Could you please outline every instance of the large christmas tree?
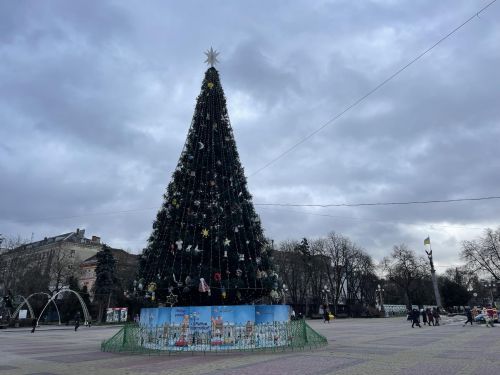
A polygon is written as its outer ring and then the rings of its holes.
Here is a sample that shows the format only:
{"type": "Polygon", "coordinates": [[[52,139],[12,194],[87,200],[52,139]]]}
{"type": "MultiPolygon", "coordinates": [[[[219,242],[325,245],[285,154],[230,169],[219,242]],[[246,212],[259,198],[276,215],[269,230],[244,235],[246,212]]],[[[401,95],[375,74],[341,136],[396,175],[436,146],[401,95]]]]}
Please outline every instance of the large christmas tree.
{"type": "Polygon", "coordinates": [[[176,295],[180,305],[240,304],[266,302],[268,296],[279,298],[277,275],[270,268],[271,249],[263,234],[260,220],[254,209],[239,157],[226,106],[226,101],[217,70],[213,67],[218,54],[211,49],[207,54],[207,62],[212,66],[206,71],[185,145],[164,197],[164,202],[156,217],[148,244],[141,257],[139,274],[147,296],[160,301],[169,295],[176,295]]]}

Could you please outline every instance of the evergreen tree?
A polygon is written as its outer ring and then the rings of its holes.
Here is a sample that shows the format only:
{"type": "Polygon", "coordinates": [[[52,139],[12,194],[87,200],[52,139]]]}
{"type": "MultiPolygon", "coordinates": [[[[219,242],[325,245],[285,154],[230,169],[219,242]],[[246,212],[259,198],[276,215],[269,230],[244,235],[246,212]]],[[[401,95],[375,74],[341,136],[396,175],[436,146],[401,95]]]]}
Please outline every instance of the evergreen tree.
{"type": "Polygon", "coordinates": [[[212,67],[206,71],[185,145],[170,183],[164,195],[164,202],[153,224],[153,230],[141,257],[139,275],[149,296],[160,300],[170,293],[178,295],[180,305],[244,304],[263,301],[269,295],[279,299],[277,275],[270,268],[271,249],[263,234],[260,220],[254,209],[238,154],[226,106],[226,101],[217,70],[212,67]]]}
{"type": "Polygon", "coordinates": [[[98,321],[102,320],[104,307],[110,299],[116,285],[115,270],[115,266],[116,262],[111,251],[110,247],[104,244],[101,250],[96,254],[97,262],[95,271],[96,275],[96,280],[94,286],[94,291],[95,299],[99,306],[98,317],[98,321]]]}

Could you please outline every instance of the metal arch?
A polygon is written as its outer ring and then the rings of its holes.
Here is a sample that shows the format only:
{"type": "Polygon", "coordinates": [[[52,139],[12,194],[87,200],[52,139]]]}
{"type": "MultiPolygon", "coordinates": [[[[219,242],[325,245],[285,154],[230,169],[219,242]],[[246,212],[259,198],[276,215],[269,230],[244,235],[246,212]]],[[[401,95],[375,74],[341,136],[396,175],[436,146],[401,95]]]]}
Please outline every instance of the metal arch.
{"type": "MultiPolygon", "coordinates": [[[[26,298],[25,302],[24,302],[17,307],[12,316],[14,320],[16,316],[17,315],[24,304],[27,303],[30,309],[30,312],[33,319],[35,316],[32,312],[32,310],[29,303],[30,298],[36,295],[44,295],[48,297],[48,300],[50,303],[51,299],[51,295],[45,292],[35,292],[37,293],[33,293],[26,298]]],[[[53,299],[52,301],[58,314],[58,317],[59,325],[61,325],[60,313],[57,305],[53,299]]],[[[37,322],[38,324],[38,319],[37,322]]]]}
{"type": "Polygon", "coordinates": [[[76,291],[69,289],[65,289],[60,291],[53,295],[44,307],[37,320],[37,325],[38,325],[40,317],[42,317],[43,314],[45,310],[51,301],[55,303],[54,301],[57,296],[62,293],[67,292],[71,292],[76,295],[81,305],[84,315],[84,320],[86,325],[90,320],[90,315],[86,306],[85,303],[81,297],[76,291]]]}
{"type": "Polygon", "coordinates": [[[27,300],[24,296],[20,295],[17,295],[13,298],[20,297],[23,299],[23,302],[19,305],[18,306],[12,315],[11,314],[12,319],[15,319],[16,315],[17,315],[24,304],[26,304],[29,310],[31,317],[34,318],[35,316],[34,312],[30,303],[28,302],[29,298],[29,296],[27,300]]]}

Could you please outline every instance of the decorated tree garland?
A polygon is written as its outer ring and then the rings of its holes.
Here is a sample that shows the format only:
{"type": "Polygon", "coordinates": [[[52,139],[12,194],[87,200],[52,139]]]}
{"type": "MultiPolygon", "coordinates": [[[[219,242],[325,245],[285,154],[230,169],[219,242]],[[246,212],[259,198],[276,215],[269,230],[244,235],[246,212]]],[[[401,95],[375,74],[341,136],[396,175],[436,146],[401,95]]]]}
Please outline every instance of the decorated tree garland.
{"type": "Polygon", "coordinates": [[[173,295],[178,296],[178,303],[184,305],[204,305],[257,303],[267,298],[279,299],[278,280],[271,266],[272,250],[264,236],[259,217],[255,212],[239,157],[226,106],[226,101],[217,70],[213,66],[217,61],[217,53],[211,49],[207,53],[207,62],[212,66],[206,71],[185,145],[164,197],[164,202],[153,224],[153,230],[141,257],[139,275],[147,297],[161,300],[173,295]]]}

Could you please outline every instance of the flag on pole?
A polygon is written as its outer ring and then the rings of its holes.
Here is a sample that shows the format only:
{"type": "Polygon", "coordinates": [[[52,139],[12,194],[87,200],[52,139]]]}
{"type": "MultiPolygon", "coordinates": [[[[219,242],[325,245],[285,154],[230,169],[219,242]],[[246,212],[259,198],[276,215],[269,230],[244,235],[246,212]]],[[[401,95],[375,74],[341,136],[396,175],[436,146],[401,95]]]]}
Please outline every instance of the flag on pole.
{"type": "Polygon", "coordinates": [[[430,245],[430,237],[426,237],[428,238],[424,239],[424,245],[430,245]]]}

